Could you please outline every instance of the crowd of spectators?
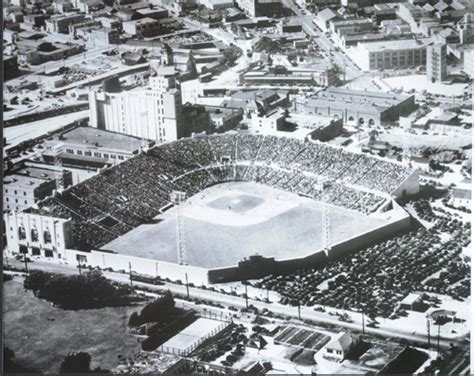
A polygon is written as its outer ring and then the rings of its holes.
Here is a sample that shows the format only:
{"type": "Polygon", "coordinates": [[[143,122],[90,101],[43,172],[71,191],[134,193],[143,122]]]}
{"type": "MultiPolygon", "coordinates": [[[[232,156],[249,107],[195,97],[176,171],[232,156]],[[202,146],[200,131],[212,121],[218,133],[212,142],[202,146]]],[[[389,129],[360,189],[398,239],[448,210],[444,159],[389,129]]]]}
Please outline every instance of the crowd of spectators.
{"type": "Polygon", "coordinates": [[[398,303],[410,293],[421,291],[429,293],[445,294],[462,301],[470,295],[470,265],[462,256],[462,250],[470,241],[470,225],[448,215],[437,215],[435,224],[428,229],[421,227],[415,231],[403,234],[379,244],[365,249],[343,259],[331,261],[321,267],[301,270],[293,274],[282,276],[268,276],[256,282],[254,286],[276,291],[280,294],[282,303],[294,305],[301,304],[311,306],[316,304],[355,311],[364,311],[372,317],[393,317],[397,315],[398,303]]]}
{"type": "Polygon", "coordinates": [[[163,144],[113,167],[40,203],[40,211],[44,214],[72,219],[74,244],[79,249],[91,249],[102,246],[118,236],[154,218],[162,207],[170,204],[170,194],[174,191],[184,191],[190,196],[215,183],[233,180],[242,181],[254,181],[340,206],[366,213],[376,210],[385,199],[382,194],[391,193],[411,172],[405,167],[322,144],[272,136],[258,136],[246,134],[226,134],[182,139],[171,143],[163,144]],[[357,189],[357,185],[363,185],[364,190],[357,189]]]}

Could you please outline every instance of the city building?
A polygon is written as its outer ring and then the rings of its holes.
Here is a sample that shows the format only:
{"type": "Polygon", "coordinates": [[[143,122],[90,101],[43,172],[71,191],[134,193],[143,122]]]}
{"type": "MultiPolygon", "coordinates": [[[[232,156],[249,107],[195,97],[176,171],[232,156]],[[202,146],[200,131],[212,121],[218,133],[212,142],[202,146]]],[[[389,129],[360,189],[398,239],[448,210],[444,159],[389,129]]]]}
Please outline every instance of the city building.
{"type": "Polygon", "coordinates": [[[176,86],[173,67],[169,67],[169,75],[162,69],[162,76],[151,77],[149,88],[138,88],[134,90],[116,93],[91,91],[89,95],[90,111],[90,123],[92,127],[161,142],[176,140],[182,136],[184,131],[184,124],[182,114],[181,92],[176,86]]]}
{"type": "Polygon", "coordinates": [[[169,17],[169,13],[168,10],[160,7],[155,7],[153,8],[145,8],[136,10],[135,14],[132,15],[132,20],[142,19],[145,18],[149,18],[157,20],[167,18],[169,17]]]}
{"type": "Polygon", "coordinates": [[[85,18],[85,14],[76,13],[71,14],[59,15],[52,16],[50,19],[45,20],[46,27],[46,31],[50,33],[61,33],[65,34],[69,33],[69,26],[75,24],[84,22],[85,18]]]}
{"type": "Polygon", "coordinates": [[[123,22],[122,26],[124,32],[131,36],[136,37],[142,37],[144,38],[157,36],[161,34],[162,27],[160,21],[149,17],[145,17],[145,18],[123,22]]]}
{"type": "Polygon", "coordinates": [[[128,159],[139,152],[141,148],[149,148],[153,143],[149,141],[144,144],[142,139],[118,133],[111,132],[90,127],[78,127],[69,131],[55,135],[52,140],[45,140],[44,147],[41,154],[42,158],[45,162],[53,162],[59,158],[64,166],[84,166],[93,168],[116,164],[128,159]]]}
{"type": "Polygon", "coordinates": [[[66,219],[30,213],[28,208],[25,212],[9,211],[4,211],[4,217],[6,240],[10,252],[16,254],[21,254],[31,259],[37,258],[56,259],[61,259],[65,256],[66,249],[72,246],[72,229],[71,222],[66,219]]]}
{"type": "Polygon", "coordinates": [[[340,17],[332,10],[328,8],[325,8],[317,14],[313,21],[318,28],[325,32],[329,31],[329,22],[332,20],[340,19],[340,17]]]}
{"type": "Polygon", "coordinates": [[[367,18],[350,18],[341,20],[336,18],[329,21],[329,28],[331,32],[340,36],[358,33],[368,33],[375,29],[374,28],[373,21],[367,18]]]}
{"type": "Polygon", "coordinates": [[[6,80],[11,79],[17,76],[19,72],[18,65],[18,60],[16,56],[7,56],[3,55],[3,67],[4,79],[6,80]]]}
{"type": "Polygon", "coordinates": [[[4,206],[4,210],[20,211],[33,205],[51,194],[57,187],[57,178],[59,173],[63,181],[63,188],[72,184],[72,176],[70,171],[61,171],[51,168],[41,168],[27,165],[22,163],[12,167],[4,178],[3,182],[4,206]]]}
{"type": "Polygon", "coordinates": [[[220,107],[222,108],[216,108],[210,109],[210,119],[211,123],[217,131],[226,131],[236,128],[243,118],[243,111],[238,109],[231,109],[220,107]]]}
{"type": "Polygon", "coordinates": [[[234,6],[234,1],[232,0],[199,0],[199,4],[204,6],[209,9],[214,11],[216,10],[230,8],[234,6]]]}
{"type": "Polygon", "coordinates": [[[211,120],[210,119],[210,114],[204,106],[188,103],[187,103],[182,106],[183,123],[187,125],[184,130],[183,137],[188,137],[195,133],[206,132],[206,133],[210,131],[211,120]]]}
{"type": "Polygon", "coordinates": [[[104,2],[100,0],[79,0],[81,1],[77,2],[77,6],[80,11],[85,13],[88,14],[99,11],[100,10],[104,8],[105,6],[104,2]]]}
{"type": "Polygon", "coordinates": [[[463,18],[457,25],[457,29],[459,36],[461,45],[462,44],[469,44],[474,43],[474,14],[472,13],[466,13],[463,18]]]}
{"type": "Polygon", "coordinates": [[[446,44],[436,44],[427,46],[426,57],[427,61],[426,65],[426,69],[427,79],[432,82],[440,82],[445,80],[447,76],[447,72],[446,51],[447,49],[446,44]]]}
{"type": "Polygon", "coordinates": [[[274,134],[279,131],[283,131],[285,123],[285,113],[280,109],[276,109],[266,114],[260,115],[257,113],[252,113],[251,118],[251,127],[253,131],[258,133],[265,134],[274,134]]]}
{"type": "Polygon", "coordinates": [[[264,90],[259,91],[235,92],[229,99],[225,99],[221,104],[220,107],[239,111],[243,111],[244,115],[250,118],[252,113],[265,114],[279,107],[285,107],[289,106],[289,96],[288,91],[264,90]]]}
{"type": "Polygon", "coordinates": [[[352,59],[365,71],[376,70],[395,69],[414,68],[422,65],[426,65],[426,46],[432,41],[429,39],[400,39],[396,40],[388,40],[379,42],[363,43],[359,43],[351,55],[352,59]]]}
{"type": "Polygon", "coordinates": [[[90,31],[89,40],[96,46],[107,46],[120,43],[120,36],[119,32],[115,29],[104,27],[95,28],[90,31]]]}
{"type": "Polygon", "coordinates": [[[279,65],[279,66],[263,68],[255,68],[246,72],[241,74],[239,78],[241,84],[268,85],[273,84],[290,85],[288,86],[301,85],[325,87],[336,84],[338,79],[337,75],[333,69],[324,65],[325,66],[306,68],[289,68],[279,65]]]}
{"type": "Polygon", "coordinates": [[[84,49],[84,46],[78,44],[66,43],[61,43],[57,42],[53,43],[41,41],[27,40],[22,40],[17,42],[18,48],[18,61],[21,63],[26,63],[34,65],[42,64],[42,63],[55,60],[60,60],[67,57],[81,53],[84,49]]]}
{"type": "Polygon", "coordinates": [[[463,70],[469,77],[474,78],[474,49],[467,51],[464,52],[464,66],[463,70]]]}
{"type": "Polygon", "coordinates": [[[324,142],[328,141],[342,134],[343,130],[343,120],[334,116],[330,116],[295,112],[289,112],[286,122],[288,126],[287,135],[294,138],[318,140],[324,142]]]}
{"type": "Polygon", "coordinates": [[[406,116],[412,113],[416,108],[415,99],[414,95],[408,95],[360,90],[355,90],[339,88],[329,88],[319,92],[315,96],[308,98],[302,104],[305,113],[311,113],[335,117],[343,119],[344,124],[375,125],[380,125],[397,121],[400,116],[406,116]]]}
{"type": "Polygon", "coordinates": [[[258,17],[265,16],[272,17],[276,14],[282,13],[283,8],[283,4],[281,0],[236,0],[236,2],[239,6],[245,13],[251,17],[258,17]]]}

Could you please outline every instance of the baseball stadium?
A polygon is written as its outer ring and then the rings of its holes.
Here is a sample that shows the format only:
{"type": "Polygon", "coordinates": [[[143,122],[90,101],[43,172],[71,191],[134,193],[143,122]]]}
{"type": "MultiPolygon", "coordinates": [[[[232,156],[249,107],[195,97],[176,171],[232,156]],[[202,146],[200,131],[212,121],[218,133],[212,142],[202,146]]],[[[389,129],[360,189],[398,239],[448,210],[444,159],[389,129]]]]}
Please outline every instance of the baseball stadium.
{"type": "Polygon", "coordinates": [[[419,189],[419,173],[397,162],[389,162],[370,155],[354,153],[316,141],[304,141],[281,137],[235,133],[193,137],[159,145],[111,168],[105,169],[96,176],[45,199],[38,206],[25,211],[25,215],[58,218],[64,222],[66,248],[61,257],[62,262],[74,263],[78,260],[93,267],[120,269],[133,268],[135,272],[183,280],[184,274],[192,281],[213,283],[256,278],[271,273],[282,273],[324,262],[386,238],[409,227],[411,218],[396,202],[396,198],[417,193],[419,189]]]}

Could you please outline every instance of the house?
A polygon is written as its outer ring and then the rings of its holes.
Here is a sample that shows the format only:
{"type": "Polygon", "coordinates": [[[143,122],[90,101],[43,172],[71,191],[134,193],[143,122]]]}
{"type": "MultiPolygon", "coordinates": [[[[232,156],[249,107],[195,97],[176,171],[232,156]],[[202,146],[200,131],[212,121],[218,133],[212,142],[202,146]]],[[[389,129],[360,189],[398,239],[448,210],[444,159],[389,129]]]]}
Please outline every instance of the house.
{"type": "Polygon", "coordinates": [[[325,350],[324,357],[340,361],[344,360],[347,356],[361,340],[348,332],[340,332],[333,340],[326,345],[325,350]]]}

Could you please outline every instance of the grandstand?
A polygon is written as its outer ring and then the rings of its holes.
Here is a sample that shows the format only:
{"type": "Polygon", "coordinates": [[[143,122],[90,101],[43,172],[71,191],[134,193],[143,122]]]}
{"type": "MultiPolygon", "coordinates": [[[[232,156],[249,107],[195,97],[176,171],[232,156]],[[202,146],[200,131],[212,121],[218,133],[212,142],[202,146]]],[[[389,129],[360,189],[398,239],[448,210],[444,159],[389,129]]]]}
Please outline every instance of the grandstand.
{"type": "Polygon", "coordinates": [[[37,208],[29,208],[26,212],[67,219],[72,222],[72,235],[74,249],[86,251],[96,250],[143,224],[153,222],[163,209],[171,206],[170,194],[175,191],[185,192],[190,197],[213,185],[225,182],[256,182],[272,188],[296,194],[317,201],[321,201],[365,216],[385,210],[387,203],[392,197],[418,193],[418,174],[401,164],[389,162],[372,156],[351,153],[341,148],[326,145],[318,142],[302,141],[280,137],[232,133],[183,139],[154,147],[75,186],[42,201],[37,208]]]}

